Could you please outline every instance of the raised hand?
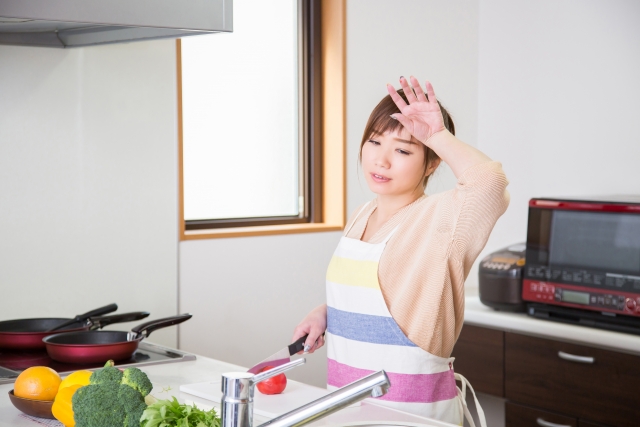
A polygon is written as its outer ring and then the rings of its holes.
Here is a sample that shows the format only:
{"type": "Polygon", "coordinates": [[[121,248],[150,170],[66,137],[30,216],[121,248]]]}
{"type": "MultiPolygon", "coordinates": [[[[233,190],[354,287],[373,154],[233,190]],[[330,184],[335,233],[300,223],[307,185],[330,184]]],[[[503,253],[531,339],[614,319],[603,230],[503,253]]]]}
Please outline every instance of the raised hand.
{"type": "Polygon", "coordinates": [[[408,105],[392,85],[387,84],[387,89],[391,97],[401,112],[391,115],[397,120],[420,142],[425,143],[434,134],[445,129],[443,116],[432,86],[428,80],[425,84],[427,96],[423,91],[416,77],[410,76],[412,88],[404,77],[400,77],[400,84],[409,103],[408,105]]]}

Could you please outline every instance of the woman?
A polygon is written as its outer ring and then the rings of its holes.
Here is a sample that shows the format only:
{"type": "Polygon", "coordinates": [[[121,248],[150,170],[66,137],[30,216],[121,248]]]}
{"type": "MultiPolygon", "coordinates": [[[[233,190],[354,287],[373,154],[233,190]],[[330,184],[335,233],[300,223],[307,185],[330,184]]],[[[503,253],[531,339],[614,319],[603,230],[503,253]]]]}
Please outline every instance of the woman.
{"type": "Polygon", "coordinates": [[[327,270],[327,303],[313,310],[294,330],[294,340],[306,334],[305,351],[313,352],[328,342],[328,388],[341,387],[374,371],[385,369],[391,382],[389,393],[375,402],[419,415],[461,425],[466,406],[456,386],[451,352],[462,327],[464,316],[464,282],[473,263],[483,248],[495,223],[508,207],[507,181],[500,164],[455,137],[455,127],[448,113],[437,101],[431,84],[426,82],[426,95],[413,76],[410,83],[401,76],[402,91],[397,92],[392,85],[386,85],[389,93],[374,109],[366,126],[361,144],[360,159],[367,184],[377,197],[357,210],[349,221],[327,270]],[[429,178],[442,160],[448,164],[457,178],[456,189],[426,197],[424,193],[429,178]]]}

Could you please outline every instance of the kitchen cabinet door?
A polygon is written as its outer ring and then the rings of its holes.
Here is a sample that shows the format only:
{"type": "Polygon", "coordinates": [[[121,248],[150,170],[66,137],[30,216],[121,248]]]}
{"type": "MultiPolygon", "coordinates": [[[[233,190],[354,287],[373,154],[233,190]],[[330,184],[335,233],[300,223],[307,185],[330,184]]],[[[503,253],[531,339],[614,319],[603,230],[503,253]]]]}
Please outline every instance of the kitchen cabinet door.
{"type": "Polygon", "coordinates": [[[459,338],[451,355],[456,358],[454,362],[454,370],[469,380],[475,391],[500,397],[504,397],[504,332],[496,330],[470,325],[464,325],[459,338]]]}
{"type": "Polygon", "coordinates": [[[579,420],[578,423],[578,427],[611,427],[603,424],[588,422],[590,421],[579,420]]]}
{"type": "Polygon", "coordinates": [[[541,410],[536,408],[526,406],[510,402],[506,402],[505,407],[505,427],[579,427],[577,419],[563,415],[541,410]]]}
{"type": "Polygon", "coordinates": [[[505,333],[505,396],[511,401],[563,414],[570,414],[580,419],[587,419],[599,423],[622,427],[636,427],[640,418],[640,394],[637,387],[640,382],[640,357],[579,345],[509,333],[505,333]]]}

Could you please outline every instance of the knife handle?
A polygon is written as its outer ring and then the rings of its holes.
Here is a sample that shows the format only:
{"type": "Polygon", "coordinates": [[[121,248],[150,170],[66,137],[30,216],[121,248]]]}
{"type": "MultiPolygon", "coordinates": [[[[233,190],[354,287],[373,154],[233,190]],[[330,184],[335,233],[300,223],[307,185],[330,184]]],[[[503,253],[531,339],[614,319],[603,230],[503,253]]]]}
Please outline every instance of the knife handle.
{"type": "Polygon", "coordinates": [[[289,355],[292,356],[304,350],[304,344],[307,338],[308,338],[308,334],[303,336],[293,343],[288,346],[289,351],[289,355]]]}

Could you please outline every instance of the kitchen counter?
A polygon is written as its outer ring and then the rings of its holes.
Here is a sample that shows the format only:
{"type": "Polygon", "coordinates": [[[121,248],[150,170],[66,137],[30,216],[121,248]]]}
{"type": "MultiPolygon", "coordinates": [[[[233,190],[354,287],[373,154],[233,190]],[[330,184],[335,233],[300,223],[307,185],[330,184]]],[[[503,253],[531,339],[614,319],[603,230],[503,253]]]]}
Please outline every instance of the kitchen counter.
{"type": "Polygon", "coordinates": [[[513,313],[497,311],[482,304],[478,296],[471,289],[465,300],[465,314],[464,318],[465,324],[479,326],[544,338],[580,344],[637,355],[640,355],[640,336],[594,328],[567,324],[534,318],[522,313],[513,313]]]}
{"type": "MultiPolygon", "coordinates": [[[[219,380],[222,373],[233,371],[246,371],[246,368],[197,355],[197,360],[147,366],[142,368],[152,381],[154,388],[151,394],[160,399],[176,396],[180,402],[193,403],[204,409],[220,406],[216,403],[199,398],[179,391],[180,385],[207,381],[219,380]]],[[[431,420],[365,402],[360,405],[349,407],[311,424],[315,426],[322,427],[354,425],[365,422],[394,422],[412,426],[449,427],[454,425],[431,420]]],[[[0,426],[25,427],[35,427],[39,424],[26,417],[10,403],[7,393],[13,388],[12,384],[0,385],[0,426]]],[[[268,419],[256,416],[254,425],[258,425],[268,419]]],[[[304,365],[295,369],[305,369],[304,365]]]]}
{"type": "MultiPolygon", "coordinates": [[[[640,336],[633,335],[580,326],[576,326],[533,318],[523,313],[512,313],[496,311],[482,304],[472,289],[466,298],[465,323],[500,330],[568,342],[592,346],[631,354],[640,355],[640,336]]],[[[154,385],[153,395],[161,399],[175,396],[182,402],[193,403],[203,408],[218,407],[217,403],[199,398],[179,391],[180,385],[207,381],[218,381],[222,373],[233,371],[245,371],[246,369],[239,366],[197,355],[197,360],[147,366],[141,368],[148,374],[154,385]]],[[[451,425],[396,411],[365,402],[361,405],[347,408],[312,424],[319,427],[343,426],[366,422],[394,422],[418,426],[451,427],[451,425]]],[[[0,385],[0,427],[11,426],[35,427],[39,425],[14,408],[6,394],[13,388],[12,384],[0,385]]],[[[256,416],[255,424],[259,425],[268,419],[256,416]]],[[[295,369],[306,369],[305,365],[295,369]]]]}

